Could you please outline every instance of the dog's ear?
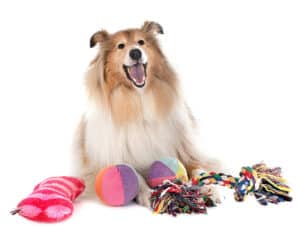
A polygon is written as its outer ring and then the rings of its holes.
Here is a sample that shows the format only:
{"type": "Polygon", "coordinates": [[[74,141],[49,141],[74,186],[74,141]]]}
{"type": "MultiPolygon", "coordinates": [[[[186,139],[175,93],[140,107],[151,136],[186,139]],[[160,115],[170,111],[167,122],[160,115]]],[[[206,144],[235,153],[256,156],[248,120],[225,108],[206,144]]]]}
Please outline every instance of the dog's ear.
{"type": "Polygon", "coordinates": [[[155,22],[151,21],[145,21],[142,27],[141,28],[142,31],[144,32],[148,32],[156,34],[164,34],[164,33],[163,29],[161,25],[155,22]]]}
{"type": "Polygon", "coordinates": [[[94,47],[97,43],[101,43],[108,39],[109,37],[109,33],[105,30],[101,30],[97,32],[92,35],[90,39],[90,48],[94,47]]]}

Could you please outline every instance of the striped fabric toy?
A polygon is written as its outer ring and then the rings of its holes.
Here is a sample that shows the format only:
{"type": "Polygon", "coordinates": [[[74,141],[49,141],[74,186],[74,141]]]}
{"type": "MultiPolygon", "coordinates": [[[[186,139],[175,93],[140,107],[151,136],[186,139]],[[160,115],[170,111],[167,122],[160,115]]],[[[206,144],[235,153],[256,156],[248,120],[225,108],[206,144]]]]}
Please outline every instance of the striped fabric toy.
{"type": "Polygon", "coordinates": [[[85,187],[84,182],[80,179],[73,177],[61,176],[59,177],[54,177],[48,178],[42,181],[42,182],[35,186],[33,191],[27,198],[23,199],[11,213],[13,215],[18,214],[28,219],[36,221],[45,222],[55,222],[63,220],[71,216],[73,211],[73,201],[84,191],[85,187]]]}

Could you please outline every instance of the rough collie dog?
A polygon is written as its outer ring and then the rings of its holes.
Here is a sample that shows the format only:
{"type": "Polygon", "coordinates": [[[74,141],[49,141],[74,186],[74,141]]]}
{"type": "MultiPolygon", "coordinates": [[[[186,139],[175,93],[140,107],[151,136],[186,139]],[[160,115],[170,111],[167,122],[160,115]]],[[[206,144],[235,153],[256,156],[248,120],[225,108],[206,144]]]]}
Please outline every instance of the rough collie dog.
{"type": "MultiPolygon", "coordinates": [[[[93,193],[95,176],[100,169],[108,165],[123,163],[133,166],[139,174],[140,191],[136,199],[142,205],[149,206],[149,200],[150,190],[145,180],[146,173],[153,161],[165,156],[176,156],[186,167],[190,176],[195,169],[215,170],[217,166],[215,162],[200,154],[195,141],[195,135],[196,123],[182,95],[178,78],[165,57],[155,36],[164,32],[162,26],[154,22],[145,22],[141,28],[124,30],[111,34],[104,30],[96,32],[90,39],[90,46],[94,47],[98,43],[100,48],[98,53],[92,61],[85,77],[85,84],[89,102],[87,110],[82,118],[75,136],[73,153],[74,157],[75,175],[83,177],[87,184],[87,188],[93,193]]],[[[210,190],[217,201],[218,196],[214,188],[207,187],[202,190],[210,190]]]]}

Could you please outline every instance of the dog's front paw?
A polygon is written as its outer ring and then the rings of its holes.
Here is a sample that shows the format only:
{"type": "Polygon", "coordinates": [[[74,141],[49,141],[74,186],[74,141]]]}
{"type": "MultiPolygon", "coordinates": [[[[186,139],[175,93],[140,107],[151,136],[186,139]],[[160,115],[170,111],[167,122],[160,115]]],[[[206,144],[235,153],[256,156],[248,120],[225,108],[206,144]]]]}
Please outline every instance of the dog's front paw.
{"type": "Polygon", "coordinates": [[[222,201],[218,190],[217,187],[216,187],[212,185],[206,185],[202,186],[200,190],[201,192],[202,193],[209,196],[213,201],[215,203],[221,203],[222,201]]]}
{"type": "Polygon", "coordinates": [[[151,193],[150,189],[146,189],[144,190],[139,192],[136,198],[136,202],[139,204],[148,208],[150,208],[150,199],[151,193]]]}

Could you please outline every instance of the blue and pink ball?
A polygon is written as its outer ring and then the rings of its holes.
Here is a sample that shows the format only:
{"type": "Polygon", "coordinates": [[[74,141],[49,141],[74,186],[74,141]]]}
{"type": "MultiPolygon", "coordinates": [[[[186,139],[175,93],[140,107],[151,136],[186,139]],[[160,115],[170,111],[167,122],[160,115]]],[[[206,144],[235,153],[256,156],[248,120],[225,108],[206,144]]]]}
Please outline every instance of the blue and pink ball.
{"type": "Polygon", "coordinates": [[[147,180],[150,187],[155,187],[162,184],[165,180],[173,181],[176,179],[182,180],[180,181],[185,182],[189,181],[188,180],[188,176],[185,168],[183,164],[177,159],[173,157],[164,157],[159,160],[155,161],[150,167],[148,174],[147,180]]]}

